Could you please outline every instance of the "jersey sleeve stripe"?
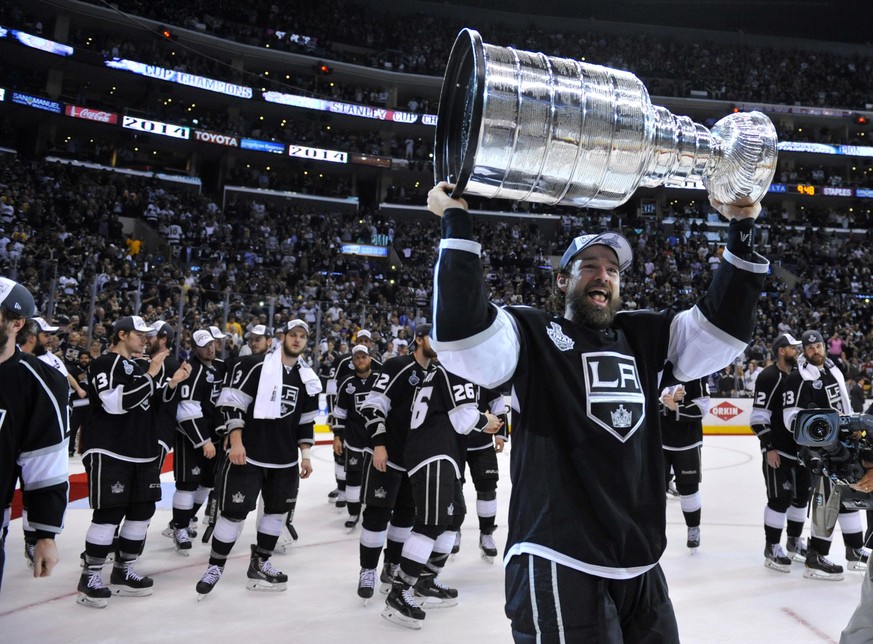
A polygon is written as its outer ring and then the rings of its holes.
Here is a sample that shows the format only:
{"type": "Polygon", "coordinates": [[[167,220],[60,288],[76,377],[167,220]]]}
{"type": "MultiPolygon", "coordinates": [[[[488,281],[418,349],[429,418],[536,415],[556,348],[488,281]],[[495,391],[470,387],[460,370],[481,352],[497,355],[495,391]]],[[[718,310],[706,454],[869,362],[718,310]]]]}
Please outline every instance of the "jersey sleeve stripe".
{"type": "Polygon", "coordinates": [[[667,359],[673,364],[675,377],[681,381],[689,381],[704,377],[721,369],[732,361],[745,350],[747,343],[732,336],[716,326],[705,317],[698,306],[678,314],[672,319],[667,359]]]}

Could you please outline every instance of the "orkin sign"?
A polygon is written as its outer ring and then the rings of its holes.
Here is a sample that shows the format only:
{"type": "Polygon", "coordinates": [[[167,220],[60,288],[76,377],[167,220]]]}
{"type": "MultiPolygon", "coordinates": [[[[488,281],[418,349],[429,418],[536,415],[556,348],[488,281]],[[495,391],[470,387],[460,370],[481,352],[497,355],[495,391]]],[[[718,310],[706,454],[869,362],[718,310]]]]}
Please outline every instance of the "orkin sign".
{"type": "Polygon", "coordinates": [[[742,413],[742,409],[728,401],[724,401],[710,408],[710,414],[715,417],[724,420],[730,420],[742,413]]]}
{"type": "Polygon", "coordinates": [[[234,136],[199,130],[194,130],[194,136],[196,140],[209,143],[222,145],[232,147],[239,147],[239,141],[238,137],[234,136]]]}
{"type": "Polygon", "coordinates": [[[118,121],[118,115],[112,112],[102,111],[68,104],[65,108],[65,115],[72,117],[95,121],[108,124],[116,124],[118,121]]]}

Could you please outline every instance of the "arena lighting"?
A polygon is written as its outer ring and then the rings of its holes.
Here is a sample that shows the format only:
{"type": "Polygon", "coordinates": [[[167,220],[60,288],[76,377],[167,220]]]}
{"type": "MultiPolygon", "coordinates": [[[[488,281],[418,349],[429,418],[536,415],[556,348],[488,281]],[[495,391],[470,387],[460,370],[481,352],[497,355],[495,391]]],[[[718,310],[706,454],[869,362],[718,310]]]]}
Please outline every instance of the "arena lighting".
{"type": "Polygon", "coordinates": [[[316,69],[323,75],[329,75],[333,73],[333,69],[325,63],[320,63],[316,69]]]}

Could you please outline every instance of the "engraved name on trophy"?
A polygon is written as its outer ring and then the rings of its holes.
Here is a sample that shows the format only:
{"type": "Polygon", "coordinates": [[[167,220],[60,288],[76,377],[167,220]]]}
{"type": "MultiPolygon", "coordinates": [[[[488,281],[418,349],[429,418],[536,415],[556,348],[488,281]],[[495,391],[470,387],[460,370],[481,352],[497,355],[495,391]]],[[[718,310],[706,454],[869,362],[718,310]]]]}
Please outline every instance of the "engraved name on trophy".
{"type": "Polygon", "coordinates": [[[720,120],[712,130],[651,103],[646,87],[631,73],[568,59],[485,44],[475,30],[463,29],[453,45],[442,86],[435,143],[435,180],[457,184],[452,196],[467,194],[493,198],[609,209],[626,202],[638,187],[653,187],[672,182],[702,180],[710,195],[719,201],[743,205],[756,201],[766,192],[775,172],[777,156],[775,128],[767,116],[758,112],[734,113],[720,120]]]}

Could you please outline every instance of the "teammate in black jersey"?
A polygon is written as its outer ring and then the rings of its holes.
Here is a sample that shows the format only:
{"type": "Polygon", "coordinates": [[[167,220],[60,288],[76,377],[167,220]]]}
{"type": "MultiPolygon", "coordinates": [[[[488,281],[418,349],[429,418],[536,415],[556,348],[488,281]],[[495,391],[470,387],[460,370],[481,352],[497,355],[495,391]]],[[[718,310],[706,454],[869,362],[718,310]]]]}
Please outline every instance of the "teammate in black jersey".
{"type": "Polygon", "coordinates": [[[346,377],[340,385],[333,410],[334,454],[343,457],[346,480],[345,494],[348,507],[349,518],[344,525],[348,529],[353,529],[359,521],[361,512],[361,487],[365,457],[365,450],[370,446],[369,435],[366,426],[366,420],[361,413],[361,408],[374,384],[378,374],[373,371],[369,348],[365,345],[356,345],[352,350],[353,375],[346,377]]]}
{"type": "Polygon", "coordinates": [[[201,329],[193,333],[193,355],[190,361],[191,373],[187,381],[180,387],[178,407],[176,416],[177,426],[174,443],[174,473],[176,488],[173,498],[173,516],[170,526],[172,530],[171,534],[178,552],[186,556],[191,548],[190,539],[197,535],[190,532],[190,527],[198,509],[204,502],[214,486],[216,445],[224,439],[218,432],[223,425],[223,416],[218,412],[216,405],[224,377],[224,363],[215,359],[216,349],[214,339],[209,331],[201,329]]]}
{"type": "MultiPolygon", "coordinates": [[[[801,337],[803,352],[798,358],[797,370],[788,375],[783,392],[783,420],[786,427],[794,434],[794,420],[800,410],[809,408],[834,409],[841,414],[848,414],[851,410],[848,393],[842,372],[827,356],[823,336],[818,330],[806,330],[801,337]]],[[[814,476],[812,485],[813,507],[811,527],[811,537],[807,552],[804,577],[810,579],[839,580],[843,579],[843,567],[826,559],[830,549],[832,525],[824,525],[817,518],[819,510],[823,510],[832,490],[831,481],[825,476],[814,476]],[[825,503],[820,504],[815,501],[817,496],[825,503]]],[[[851,570],[866,570],[870,551],[864,547],[861,516],[857,509],[847,509],[841,505],[839,511],[839,521],[846,550],[847,567],[851,570]]]]}
{"type": "Polygon", "coordinates": [[[561,259],[555,287],[564,300],[559,317],[527,307],[490,306],[471,219],[464,201],[448,196],[453,187],[442,182],[429,192],[428,207],[442,218],[442,239],[435,273],[434,344],[446,369],[485,387],[511,386],[513,405],[512,496],[510,501],[506,561],[506,610],[518,641],[564,637],[569,641],[676,641],[678,631],[664,576],[658,563],[666,545],[663,451],[658,419],[659,373],[669,367],[677,381],[689,381],[717,371],[743,352],[754,330],[757,302],[769,267],[766,260],[753,252],[754,219],[760,213],[760,204],[741,207],[713,202],[713,206],[731,220],[724,256],[706,294],[689,312],[620,311],[620,274],[633,264],[630,242],[615,232],[574,238],[561,259]]]}
{"type": "MultiPolygon", "coordinates": [[[[483,559],[491,564],[497,555],[497,547],[493,537],[497,507],[497,485],[499,477],[497,454],[503,451],[505,443],[508,438],[508,427],[504,397],[500,392],[483,388],[476,385],[478,391],[479,411],[488,412],[500,418],[502,424],[498,432],[493,435],[481,432],[472,432],[465,437],[465,458],[477,496],[476,509],[479,525],[479,546],[483,559]]],[[[456,536],[456,540],[452,552],[458,552],[460,545],[460,523],[453,526],[456,536]]],[[[465,483],[462,465],[462,484],[465,483]]]]}
{"type": "Polygon", "coordinates": [[[806,516],[806,509],[810,495],[811,478],[809,471],[798,459],[798,447],[791,432],[787,430],[783,422],[783,388],[788,376],[796,367],[800,342],[788,333],[782,333],[774,341],[772,347],[774,362],[763,370],[755,381],[754,399],[750,423],[761,444],[767,499],[764,518],[765,546],[764,553],[766,567],[782,572],[789,572],[792,558],[803,563],[806,559],[807,547],[801,537],[806,516]],[[781,536],[787,520],[787,555],[781,544],[781,536]]]}
{"type": "Polygon", "coordinates": [[[314,439],[314,421],[318,411],[318,396],[322,389],[318,376],[300,358],[306,347],[310,329],[302,319],[288,321],[282,345],[260,355],[247,356],[239,360],[228,375],[227,384],[221,391],[217,404],[224,416],[229,439],[228,459],[216,476],[220,514],[214,528],[209,566],[195,588],[201,596],[211,592],[223,573],[225,563],[242,529],[245,518],[256,506],[259,492],[264,496],[265,512],[257,526],[257,543],[251,545],[247,588],[251,590],[282,591],[286,588],[287,576],[274,568],[270,559],[298,489],[300,478],[308,478],[312,471],[310,452],[314,439]]]}
{"type": "MultiPolygon", "coordinates": [[[[35,577],[49,576],[59,560],[55,536],[61,532],[67,503],[68,477],[67,437],[68,431],[68,384],[58,371],[32,355],[22,353],[16,346],[16,336],[36,313],[35,303],[31,294],[23,285],[4,277],[0,277],[0,401],[0,498],[6,511],[11,503],[17,478],[21,477],[23,504],[27,507],[30,527],[34,531],[33,568],[35,577]]],[[[2,580],[9,515],[5,510],[0,528],[0,586],[2,580]]]]}
{"type": "MultiPolygon", "coordinates": [[[[412,406],[412,416],[403,456],[410,480],[416,509],[416,520],[411,533],[403,547],[400,567],[382,613],[387,620],[418,630],[425,615],[422,609],[449,607],[457,604],[458,591],[441,584],[437,579],[448,558],[455,540],[455,531],[449,529],[465,509],[460,482],[465,446],[459,438],[473,432],[496,433],[502,425],[500,418],[488,411],[479,412],[479,392],[474,384],[450,373],[437,363],[417,387],[412,406]]],[[[429,337],[422,340],[429,345],[429,337]]]]}
{"type": "Polygon", "coordinates": [[[687,547],[694,552],[700,545],[701,497],[699,490],[701,478],[701,451],[703,435],[702,419],[708,413],[710,406],[710,395],[706,380],[702,378],[664,388],[661,397],[661,428],[665,461],[666,479],[673,471],[683,514],[687,528],[687,547]]]}
{"type": "MultiPolygon", "coordinates": [[[[326,387],[326,395],[329,415],[328,424],[333,426],[334,422],[332,413],[341,384],[347,378],[354,375],[355,366],[353,362],[353,352],[336,356],[329,372],[326,387]]],[[[334,452],[335,473],[337,488],[329,494],[329,501],[335,503],[340,508],[345,506],[347,502],[346,493],[347,484],[345,466],[345,459],[342,454],[334,452]]],[[[371,331],[362,329],[356,332],[354,346],[364,346],[369,350],[373,347],[371,331]]],[[[371,369],[376,372],[382,368],[382,361],[370,354],[371,369]]]]}
{"type": "Polygon", "coordinates": [[[429,335],[431,325],[419,325],[416,331],[416,348],[412,354],[389,359],[384,365],[361,411],[367,420],[367,429],[370,435],[370,445],[364,452],[369,456],[363,470],[362,498],[365,504],[360,541],[360,572],[358,593],[364,600],[372,596],[380,553],[387,540],[384,565],[380,577],[382,592],[388,592],[399,567],[402,549],[415,521],[415,507],[403,457],[403,451],[412,416],[412,404],[415,392],[430,368],[435,354],[424,338],[429,335]]]}
{"type": "Polygon", "coordinates": [[[86,535],[85,563],[78,587],[78,603],[91,607],[104,608],[111,593],[102,580],[101,570],[113,546],[116,530],[120,526],[110,583],[116,595],[143,596],[152,594],[153,579],[137,574],[132,567],[142,550],[156,502],[161,498],[160,469],[161,449],[158,442],[155,415],[162,402],[173,395],[178,384],[187,378],[191,368],[186,364],[177,369],[162,389],[158,380],[168,354],[166,350],[153,354],[149,363],[133,360],[132,356],[143,352],[147,334],[154,329],[137,316],[126,316],[114,325],[111,350],[91,363],[89,393],[93,412],[82,438],[83,463],[88,474],[89,501],[93,511],[92,523],[86,535]]]}
{"type": "MultiPolygon", "coordinates": [[[[154,324],[154,330],[147,334],[146,347],[146,354],[149,358],[160,353],[167,353],[155,380],[158,389],[163,389],[172,376],[179,368],[181,364],[174,354],[175,331],[171,325],[164,321],[159,321],[154,324]]],[[[163,470],[163,465],[167,455],[173,449],[176,423],[177,399],[173,397],[163,401],[155,415],[158,442],[162,450],[159,470],[163,470]]],[[[144,371],[148,369],[148,359],[143,364],[144,371]]]]}

